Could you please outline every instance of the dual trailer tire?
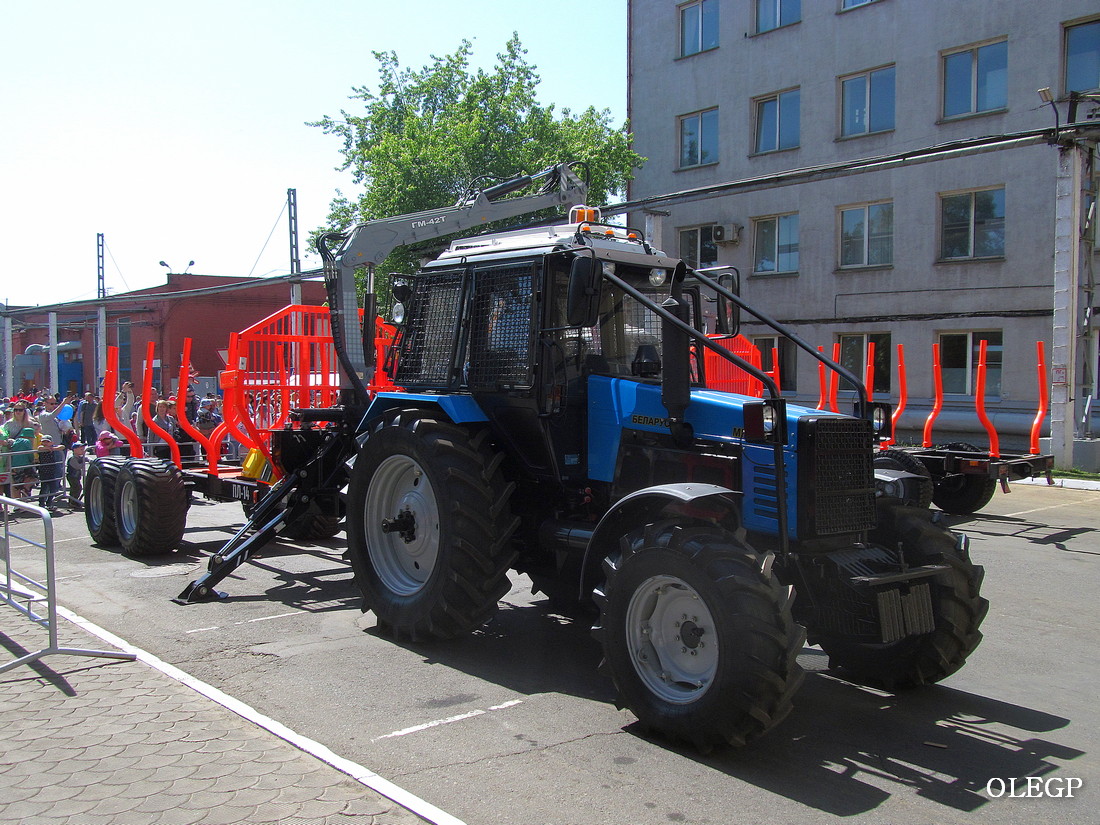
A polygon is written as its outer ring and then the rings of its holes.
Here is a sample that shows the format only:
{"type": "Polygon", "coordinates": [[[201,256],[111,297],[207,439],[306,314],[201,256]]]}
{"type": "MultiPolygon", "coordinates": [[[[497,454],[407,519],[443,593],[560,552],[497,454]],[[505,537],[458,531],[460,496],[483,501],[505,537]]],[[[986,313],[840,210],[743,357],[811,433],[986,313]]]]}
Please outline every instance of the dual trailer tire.
{"type": "Polygon", "coordinates": [[[89,532],[94,542],[102,546],[119,546],[128,556],[158,555],[169,552],[179,545],[185,528],[189,496],[180,470],[171,463],[156,459],[125,459],[108,457],[95,460],[90,465],[86,481],[85,514],[89,532]]]}
{"type": "MultiPolygon", "coordinates": [[[[959,474],[944,478],[936,483],[932,500],[940,509],[951,514],[968,515],[976,512],[988,504],[996,492],[997,479],[984,475],[959,474]]],[[[982,451],[974,445],[963,442],[954,442],[945,446],[947,450],[978,453],[982,451]]]]}

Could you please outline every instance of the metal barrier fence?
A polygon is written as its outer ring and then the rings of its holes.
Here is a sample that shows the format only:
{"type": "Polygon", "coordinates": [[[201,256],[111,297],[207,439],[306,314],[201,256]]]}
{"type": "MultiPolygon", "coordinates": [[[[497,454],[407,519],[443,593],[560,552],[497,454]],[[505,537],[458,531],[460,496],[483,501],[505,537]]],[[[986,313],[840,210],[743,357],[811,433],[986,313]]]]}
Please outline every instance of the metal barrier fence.
{"type": "Polygon", "coordinates": [[[2,544],[0,550],[3,566],[3,578],[0,582],[0,602],[4,602],[36,624],[48,630],[48,646],[20,657],[0,666],[1,673],[21,665],[30,663],[50,654],[62,654],[130,660],[137,658],[134,653],[62,647],[58,645],[54,542],[52,517],[46,509],[0,495],[0,522],[2,526],[2,544]],[[13,569],[11,555],[13,539],[25,542],[28,547],[36,547],[44,551],[46,564],[45,582],[40,582],[13,569]],[[22,531],[18,533],[13,530],[12,511],[20,511],[35,517],[33,521],[17,524],[22,531]],[[41,542],[23,533],[35,528],[40,523],[42,530],[41,542]]]}

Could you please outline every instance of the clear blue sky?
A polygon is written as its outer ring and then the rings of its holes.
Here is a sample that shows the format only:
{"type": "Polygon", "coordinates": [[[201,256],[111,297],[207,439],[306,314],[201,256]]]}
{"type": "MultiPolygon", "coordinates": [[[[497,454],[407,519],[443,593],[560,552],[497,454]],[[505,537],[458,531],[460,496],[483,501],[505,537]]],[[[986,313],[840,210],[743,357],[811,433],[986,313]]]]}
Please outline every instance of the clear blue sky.
{"type": "Polygon", "coordinates": [[[57,0],[1,4],[0,24],[6,35],[0,58],[1,155],[0,234],[5,255],[0,302],[21,306],[95,297],[97,232],[106,235],[106,284],[110,294],[162,284],[167,272],[158,262],[208,275],[274,275],[289,272],[287,220],[280,216],[288,188],[296,188],[304,269],[319,265],[317,255],[306,249],[305,235],[323,222],[335,191],[356,194],[348,175],[338,172],[340,140],[304,124],[355,106],[348,98],[353,86],[377,87],[375,51],[395,51],[403,65],[420,68],[434,55],[453,53],[464,37],[473,41],[475,66],[489,66],[515,30],[541,76],[540,102],[570,109],[609,108],[617,125],[626,118],[626,0],[466,0],[419,0],[413,4],[368,0],[191,0],[182,4],[154,0],[57,0]]]}

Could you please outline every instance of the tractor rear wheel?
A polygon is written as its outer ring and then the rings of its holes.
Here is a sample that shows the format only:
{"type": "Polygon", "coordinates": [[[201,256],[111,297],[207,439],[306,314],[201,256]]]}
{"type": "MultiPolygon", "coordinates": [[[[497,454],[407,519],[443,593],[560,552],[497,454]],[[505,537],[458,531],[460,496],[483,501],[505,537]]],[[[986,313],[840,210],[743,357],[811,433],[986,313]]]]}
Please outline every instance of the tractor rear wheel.
{"type": "Polygon", "coordinates": [[[781,586],[771,573],[767,560],[726,531],[711,525],[669,520],[640,527],[622,538],[618,547],[604,562],[605,583],[593,593],[601,615],[592,633],[603,645],[604,661],[600,668],[611,676],[618,690],[621,704],[633,711],[643,727],[691,743],[703,751],[725,744],[742,745],[769,730],[785,718],[804,675],[796,660],[805,639],[805,630],[792,619],[793,588],[781,586]]]}
{"type": "Polygon", "coordinates": [[[504,455],[491,447],[487,428],[470,429],[451,423],[434,411],[410,409],[389,412],[374,429],[356,457],[349,488],[348,550],[357,583],[364,596],[364,608],[375,612],[380,628],[398,637],[414,640],[452,638],[471,631],[490,620],[509,585],[507,573],[514,556],[509,539],[519,523],[508,506],[514,485],[506,482],[499,468],[504,455]]]}
{"type": "Polygon", "coordinates": [[[171,462],[154,459],[136,459],[125,462],[119,471],[116,482],[115,522],[120,546],[127,555],[134,556],[154,555],[169,552],[177,547],[182,538],[186,524],[189,496],[181,471],[171,462]]]}
{"type": "Polygon", "coordinates": [[[934,523],[931,511],[894,504],[880,506],[878,527],[871,537],[874,543],[887,547],[900,548],[907,565],[946,564],[948,569],[924,581],[929,582],[934,626],[933,631],[885,644],[866,643],[827,634],[818,640],[830,659],[830,666],[838,669],[854,681],[889,690],[903,689],[938,682],[959,670],[983,638],[979,628],[988,610],[988,601],[979,594],[985,570],[970,561],[964,545],[954,534],[934,523]]]}
{"type": "Polygon", "coordinates": [[[116,492],[116,479],[125,459],[115,456],[97,457],[89,463],[84,484],[84,509],[86,522],[92,542],[101,546],[118,546],[118,536],[115,524],[116,492]]]}
{"type": "MultiPolygon", "coordinates": [[[[936,481],[932,501],[946,513],[966,515],[976,512],[989,503],[995,493],[997,485],[997,479],[985,475],[969,474],[955,474],[936,481]]],[[[981,453],[979,447],[963,442],[955,442],[947,445],[945,449],[964,452],[981,453]]]]}

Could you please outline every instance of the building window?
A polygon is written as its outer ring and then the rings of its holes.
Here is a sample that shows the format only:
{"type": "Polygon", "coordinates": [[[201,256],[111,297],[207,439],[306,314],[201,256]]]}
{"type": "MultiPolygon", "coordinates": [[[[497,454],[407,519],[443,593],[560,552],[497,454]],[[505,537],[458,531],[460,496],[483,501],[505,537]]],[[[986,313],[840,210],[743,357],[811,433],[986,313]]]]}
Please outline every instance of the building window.
{"type": "Polygon", "coordinates": [[[868,5],[878,0],[842,0],[842,10],[852,9],[861,6],[868,5]]]}
{"type": "Polygon", "coordinates": [[[756,100],[756,129],[755,152],[760,153],[796,148],[799,144],[800,120],[800,91],[795,89],[756,100]]]}
{"type": "Polygon", "coordinates": [[[941,260],[993,258],[1005,256],[1005,192],[1004,188],[992,189],[941,196],[941,260]]]}
{"type": "Polygon", "coordinates": [[[754,259],[753,272],[761,274],[792,273],[799,271],[799,215],[795,213],[786,215],[763,218],[755,220],[754,245],[754,259]]]}
{"type": "Polygon", "coordinates": [[[679,233],[679,254],[688,266],[695,269],[708,267],[716,265],[718,261],[718,254],[717,245],[713,238],[713,225],[708,225],[681,229],[679,233]]]}
{"type": "Polygon", "coordinates": [[[943,57],[944,91],[943,117],[948,118],[1004,109],[1007,105],[1007,40],[948,54],[943,57]]]}
{"type": "Polygon", "coordinates": [[[889,202],[842,208],[840,212],[840,267],[886,266],[893,263],[893,204],[889,202]]]}
{"type": "Polygon", "coordinates": [[[778,345],[780,388],[781,392],[797,392],[796,356],[797,346],[788,338],[781,336],[753,336],[752,342],[760,352],[761,362],[761,368],[766,372],[773,372],[775,361],[775,350],[778,345]]]}
{"type": "Polygon", "coordinates": [[[680,167],[685,168],[718,162],[718,109],[713,109],[680,117],[680,167]]]}
{"type": "Polygon", "coordinates": [[[999,331],[976,331],[943,333],[939,335],[940,355],[943,389],[945,393],[971,395],[975,393],[981,341],[987,341],[985,392],[987,396],[1000,396],[1003,349],[1003,333],[999,331]]]}
{"type": "Polygon", "coordinates": [[[895,125],[895,68],[890,66],[842,79],[842,135],[846,137],[892,130],[895,125]]]}
{"type": "Polygon", "coordinates": [[[718,0],[699,0],[701,1],[686,4],[680,7],[680,56],[684,57],[718,47],[718,0]]]}
{"type": "Polygon", "coordinates": [[[1065,31],[1065,92],[1085,92],[1100,89],[1100,19],[1079,25],[1067,27],[1065,31]]]}
{"type": "Polygon", "coordinates": [[[761,33],[798,22],[801,18],[801,0],[756,0],[757,23],[756,32],[761,33]]]}
{"type": "MultiPolygon", "coordinates": [[[[891,391],[892,357],[890,333],[840,334],[839,339],[841,353],[840,363],[862,381],[866,379],[866,371],[868,344],[874,344],[873,365],[874,369],[872,393],[889,395],[891,391]]],[[[841,389],[855,390],[846,380],[841,383],[841,389]]]]}

